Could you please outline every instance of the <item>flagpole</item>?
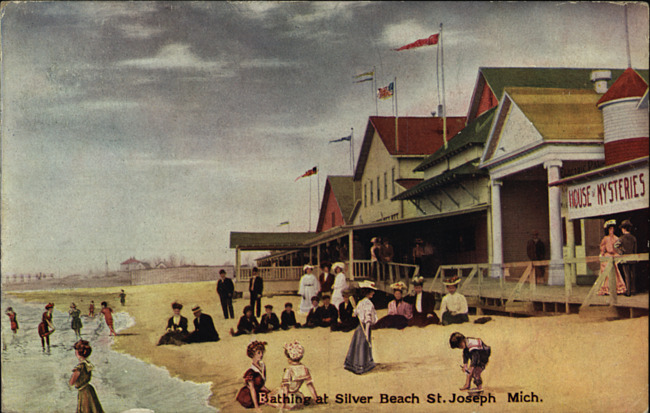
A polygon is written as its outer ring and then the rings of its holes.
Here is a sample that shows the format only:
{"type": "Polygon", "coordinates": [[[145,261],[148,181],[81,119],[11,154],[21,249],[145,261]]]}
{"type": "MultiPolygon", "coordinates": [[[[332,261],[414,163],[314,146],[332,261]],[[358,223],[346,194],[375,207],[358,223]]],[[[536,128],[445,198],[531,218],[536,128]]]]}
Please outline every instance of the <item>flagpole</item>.
{"type": "Polygon", "coordinates": [[[625,24],[626,44],[626,48],[627,58],[628,68],[631,68],[631,62],[630,43],[629,39],[628,18],[628,5],[626,2],[624,6],[625,16],[625,24]]]}
{"type": "Polygon", "coordinates": [[[398,116],[397,95],[397,81],[395,76],[394,78],[394,87],[393,94],[395,113],[395,145],[396,151],[400,152],[399,151],[399,147],[398,128],[398,116]]]}
{"type": "Polygon", "coordinates": [[[373,67],[373,74],[372,91],[374,96],[376,109],[376,116],[378,116],[378,100],[377,91],[376,84],[377,86],[376,79],[376,70],[374,65],[373,67]]]}
{"type": "Polygon", "coordinates": [[[316,168],[317,172],[316,174],[317,184],[317,211],[320,212],[320,199],[319,180],[319,176],[320,176],[319,172],[319,167],[317,164],[316,168]]]}
{"type": "Polygon", "coordinates": [[[447,149],[447,138],[446,115],[445,87],[444,78],[444,63],[443,40],[443,25],[441,22],[440,27],[439,41],[441,70],[442,88],[442,96],[443,104],[442,102],[443,110],[442,108],[443,126],[443,136],[444,148],[447,149]]]}
{"type": "Polygon", "coordinates": [[[350,143],[350,163],[352,174],[354,174],[354,170],[353,159],[354,155],[353,154],[353,128],[351,128],[350,143]]]}
{"type": "Polygon", "coordinates": [[[311,217],[312,213],[311,209],[312,193],[312,182],[310,178],[309,183],[310,181],[309,196],[309,223],[308,232],[312,231],[311,230],[311,217]]]}

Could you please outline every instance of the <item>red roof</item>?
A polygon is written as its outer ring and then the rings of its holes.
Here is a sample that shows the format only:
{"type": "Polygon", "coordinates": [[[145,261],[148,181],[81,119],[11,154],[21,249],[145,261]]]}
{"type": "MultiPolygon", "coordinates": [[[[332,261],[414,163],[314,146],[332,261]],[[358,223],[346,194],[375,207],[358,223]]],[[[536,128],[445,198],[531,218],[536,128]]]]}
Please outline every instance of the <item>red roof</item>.
{"type": "Polygon", "coordinates": [[[129,258],[129,259],[121,263],[121,265],[137,263],[141,262],[133,258],[129,258]]]}
{"type": "MultiPolygon", "coordinates": [[[[374,116],[369,119],[375,130],[381,138],[388,151],[392,155],[430,155],[438,150],[443,144],[443,119],[438,117],[398,117],[398,134],[399,144],[397,149],[395,142],[395,117],[380,117],[374,116]]],[[[446,119],[447,135],[448,140],[465,127],[465,117],[449,117],[446,119]]]]}
{"type": "Polygon", "coordinates": [[[613,84],[605,94],[601,97],[597,103],[599,107],[603,104],[614,100],[633,97],[642,97],[648,88],[648,84],[644,80],[634,69],[628,67],[613,84]]]}

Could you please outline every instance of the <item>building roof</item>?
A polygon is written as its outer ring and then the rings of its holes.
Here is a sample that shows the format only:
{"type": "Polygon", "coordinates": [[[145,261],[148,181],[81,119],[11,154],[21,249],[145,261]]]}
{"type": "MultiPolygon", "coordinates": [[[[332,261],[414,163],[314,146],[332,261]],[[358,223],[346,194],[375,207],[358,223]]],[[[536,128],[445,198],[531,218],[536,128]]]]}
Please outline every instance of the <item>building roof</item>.
{"type": "Polygon", "coordinates": [[[595,105],[600,95],[592,90],[564,89],[554,88],[531,88],[509,87],[504,90],[533,124],[545,140],[580,140],[603,139],[603,122],[602,115],[595,105]]]}
{"type": "Polygon", "coordinates": [[[456,168],[447,171],[439,175],[423,181],[410,189],[399,194],[392,198],[392,200],[402,200],[419,198],[422,195],[430,192],[440,186],[445,185],[450,182],[453,182],[466,177],[486,176],[488,175],[487,171],[481,170],[471,163],[467,163],[456,168]]]}
{"type": "MultiPolygon", "coordinates": [[[[480,67],[476,84],[473,94],[467,118],[471,120],[475,118],[484,84],[487,84],[497,100],[501,99],[504,89],[509,86],[518,87],[536,87],[593,90],[594,86],[591,81],[591,72],[595,70],[610,70],[612,74],[612,79],[616,79],[623,73],[625,69],[583,68],[561,68],[513,67],[480,67]]],[[[648,82],[648,69],[636,72],[648,82]]]]}
{"type": "MultiPolygon", "coordinates": [[[[364,170],[372,140],[376,132],[385,147],[391,156],[411,156],[415,155],[426,156],[436,152],[443,144],[443,119],[438,117],[398,117],[398,143],[395,142],[395,117],[383,117],[373,116],[369,118],[355,172],[354,179],[359,180],[364,170]]],[[[447,136],[452,137],[465,126],[465,117],[460,117],[446,117],[447,136]]]]}
{"type": "Polygon", "coordinates": [[[400,185],[408,190],[423,181],[423,179],[415,178],[407,179],[409,178],[405,178],[401,179],[396,179],[396,182],[400,185]]]}
{"type": "Polygon", "coordinates": [[[141,262],[137,260],[133,257],[132,257],[127,260],[121,263],[120,265],[135,264],[139,263],[141,262]]]}
{"type": "Polygon", "coordinates": [[[482,160],[483,166],[493,159],[522,153],[528,145],[522,143],[521,136],[511,133],[507,138],[510,143],[505,145],[513,148],[504,153],[495,154],[499,146],[504,144],[502,134],[513,104],[517,106],[541,137],[537,146],[551,141],[569,143],[595,143],[602,142],[604,136],[602,115],[595,105],[600,96],[593,90],[550,88],[516,87],[509,87],[504,90],[507,95],[502,101],[497,110],[495,117],[494,124],[487,141],[482,160]]]}
{"type": "Polygon", "coordinates": [[[326,182],[322,201],[319,213],[319,218],[317,228],[321,228],[324,218],[325,208],[328,202],[328,197],[333,194],[339,207],[340,211],[345,223],[347,223],[350,216],[353,211],[355,205],[355,201],[359,196],[355,196],[355,188],[352,176],[328,176],[326,182]]]}
{"type": "Polygon", "coordinates": [[[238,248],[242,250],[252,250],[256,251],[273,250],[283,250],[300,248],[304,243],[318,234],[312,232],[231,232],[230,235],[230,248],[238,248]]]}
{"type": "Polygon", "coordinates": [[[450,157],[459,152],[469,147],[477,145],[485,145],[496,110],[496,106],[481,115],[472,121],[454,137],[449,142],[446,149],[444,146],[427,158],[414,169],[414,171],[423,171],[445,159],[450,157]]]}
{"type": "Polygon", "coordinates": [[[599,107],[605,103],[620,99],[635,97],[643,97],[648,88],[648,84],[633,68],[627,68],[616,80],[604,95],[598,100],[597,104],[599,107]]]}

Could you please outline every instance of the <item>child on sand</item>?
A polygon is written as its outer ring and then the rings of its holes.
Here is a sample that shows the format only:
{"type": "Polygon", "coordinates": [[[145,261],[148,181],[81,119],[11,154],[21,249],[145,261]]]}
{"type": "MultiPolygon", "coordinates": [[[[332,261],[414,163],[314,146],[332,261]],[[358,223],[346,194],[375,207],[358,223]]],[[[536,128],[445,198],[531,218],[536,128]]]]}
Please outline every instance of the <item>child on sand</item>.
{"type": "Polygon", "coordinates": [[[309,369],[301,363],[305,351],[303,346],[297,341],[284,344],[284,353],[288,360],[289,365],[284,371],[281,386],[267,395],[268,404],[277,408],[289,410],[295,410],[299,409],[303,406],[309,405],[312,401],[316,401],[318,397],[309,369]],[[309,390],[313,399],[304,396],[300,389],[304,383],[309,390]]]}
{"type": "Polygon", "coordinates": [[[104,317],[106,323],[110,330],[110,335],[116,336],[116,333],[113,326],[113,319],[112,315],[113,311],[108,305],[106,301],[102,301],[104,302],[101,302],[102,309],[100,312],[104,317]]]}
{"type": "Polygon", "coordinates": [[[483,391],[482,384],[481,373],[486,367],[492,350],[479,338],[466,337],[462,334],[458,332],[454,332],[450,337],[450,345],[452,349],[458,348],[463,350],[463,364],[461,367],[467,375],[465,385],[459,390],[479,391],[483,391]],[[470,389],[470,385],[472,378],[476,386],[476,389],[470,389]],[[468,370],[468,362],[471,362],[468,370]]]}
{"type": "Polygon", "coordinates": [[[125,304],[125,300],[126,294],[124,290],[122,288],[121,291],[119,295],[121,305],[124,306],[125,304]]]}
{"type": "Polygon", "coordinates": [[[291,326],[298,328],[302,325],[296,322],[295,314],[292,307],[293,307],[292,303],[288,302],[284,304],[285,310],[281,314],[281,328],[284,330],[288,330],[291,326]]]}

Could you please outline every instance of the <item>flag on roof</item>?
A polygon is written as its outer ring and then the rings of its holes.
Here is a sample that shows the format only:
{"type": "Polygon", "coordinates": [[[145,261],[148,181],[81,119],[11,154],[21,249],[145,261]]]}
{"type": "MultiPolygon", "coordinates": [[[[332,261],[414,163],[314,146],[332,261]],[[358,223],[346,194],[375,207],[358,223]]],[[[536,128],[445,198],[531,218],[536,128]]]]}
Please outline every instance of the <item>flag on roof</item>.
{"type": "Polygon", "coordinates": [[[350,136],[342,137],[342,138],[329,141],[329,143],[341,142],[346,141],[351,141],[352,135],[348,135],[350,136]]]}
{"type": "Polygon", "coordinates": [[[388,86],[381,88],[378,89],[378,98],[381,99],[387,99],[392,97],[394,92],[394,82],[391,82],[388,86]]]}
{"type": "Polygon", "coordinates": [[[435,34],[428,37],[428,38],[416,40],[415,42],[405,45],[397,49],[393,50],[398,51],[405,50],[420,47],[422,46],[435,45],[438,43],[439,38],[439,34],[435,34]]]}
{"type": "Polygon", "coordinates": [[[303,175],[299,176],[295,181],[296,181],[301,178],[306,177],[308,177],[312,175],[317,174],[318,170],[318,169],[316,166],[311,169],[306,171],[303,175]]]}

